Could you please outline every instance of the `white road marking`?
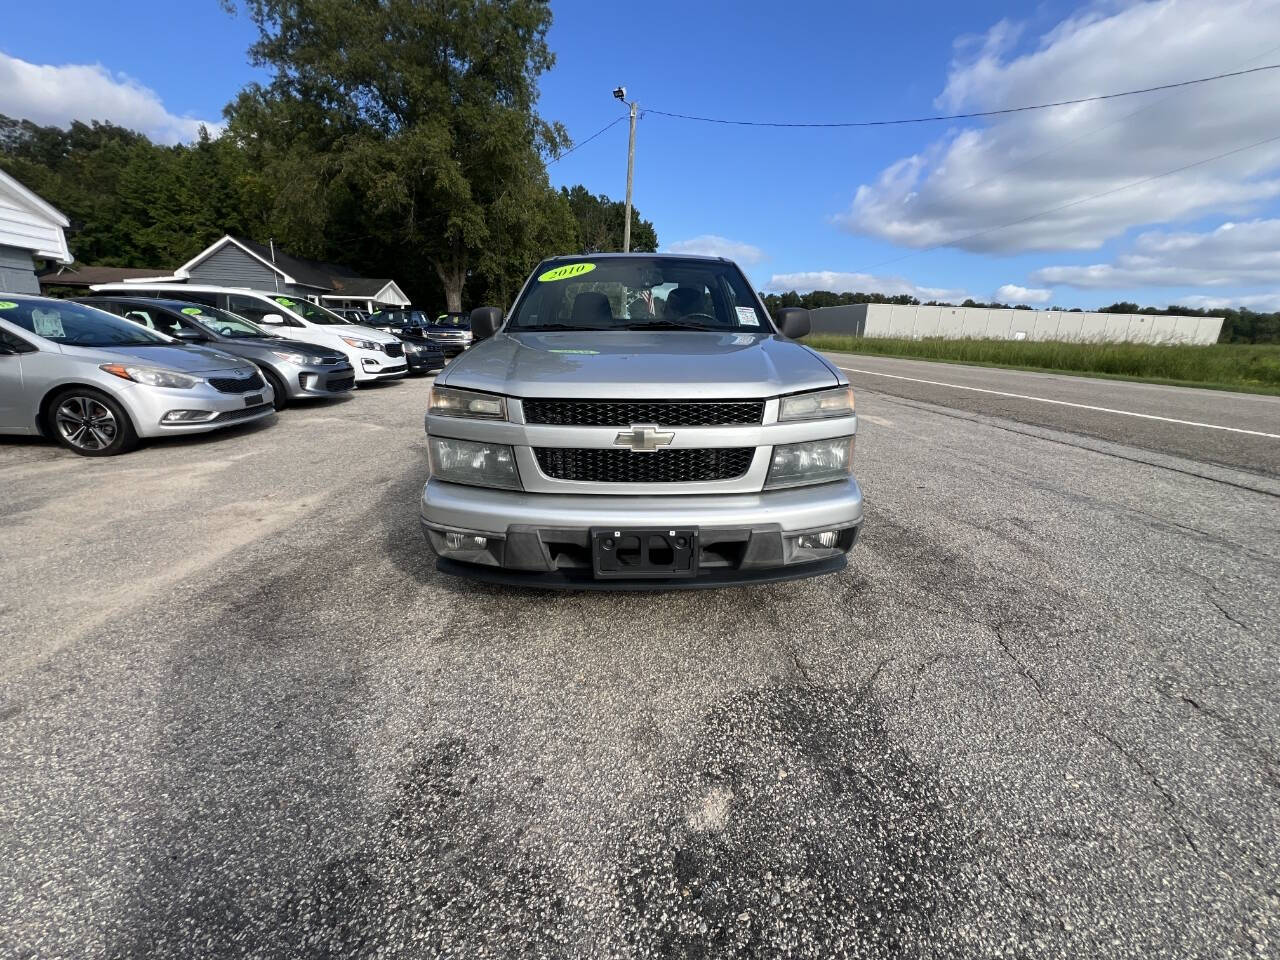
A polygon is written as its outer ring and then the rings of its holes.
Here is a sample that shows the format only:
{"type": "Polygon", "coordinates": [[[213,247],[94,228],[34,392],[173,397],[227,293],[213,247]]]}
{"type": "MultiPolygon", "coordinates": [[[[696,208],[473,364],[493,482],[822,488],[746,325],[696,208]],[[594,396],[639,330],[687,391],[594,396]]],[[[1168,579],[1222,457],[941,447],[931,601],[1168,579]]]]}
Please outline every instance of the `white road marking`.
{"type": "Polygon", "coordinates": [[[1227,426],[1179,419],[1040,397],[957,384],[884,373],[863,369],[839,367],[845,372],[888,378],[993,395],[1026,400],[1170,423],[1225,431],[1273,439],[1280,439],[1280,434],[1270,433],[1227,426]]]}

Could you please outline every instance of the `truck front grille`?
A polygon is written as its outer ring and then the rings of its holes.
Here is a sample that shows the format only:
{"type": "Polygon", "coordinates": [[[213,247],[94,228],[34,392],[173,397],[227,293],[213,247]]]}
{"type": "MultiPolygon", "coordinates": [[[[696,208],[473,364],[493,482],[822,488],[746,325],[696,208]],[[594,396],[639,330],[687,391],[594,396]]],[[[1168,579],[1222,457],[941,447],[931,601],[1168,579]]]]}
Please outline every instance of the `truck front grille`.
{"type": "Polygon", "coordinates": [[[739,448],[671,449],[650,453],[635,453],[630,451],[596,448],[534,448],[539,467],[549,477],[561,480],[601,483],[681,483],[731,480],[743,476],[750,467],[755,451],[753,447],[739,448]]]}
{"type": "Polygon", "coordinates": [[[762,423],[764,400],[698,401],[641,401],[524,399],[523,406],[526,423],[572,426],[629,426],[635,424],[656,424],[662,426],[709,426],[754,425],[762,423]]]}

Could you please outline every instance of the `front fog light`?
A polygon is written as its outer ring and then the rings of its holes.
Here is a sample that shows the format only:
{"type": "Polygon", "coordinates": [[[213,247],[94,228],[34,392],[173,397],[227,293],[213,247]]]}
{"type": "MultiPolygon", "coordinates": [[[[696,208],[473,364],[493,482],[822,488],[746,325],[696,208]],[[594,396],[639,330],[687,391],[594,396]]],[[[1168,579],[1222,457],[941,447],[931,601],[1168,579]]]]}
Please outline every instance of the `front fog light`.
{"type": "Polygon", "coordinates": [[[455,532],[449,532],[445,534],[445,546],[451,550],[460,550],[464,548],[473,549],[484,549],[487,545],[488,537],[471,535],[455,532]]]}
{"type": "Polygon", "coordinates": [[[765,489],[774,489],[831,482],[845,479],[851,474],[854,448],[854,436],[848,436],[817,441],[775,446],[765,489]]]}
{"type": "Polygon", "coordinates": [[[513,449],[509,445],[485,443],[429,436],[429,450],[431,473],[441,480],[478,486],[520,490],[513,449]]]}
{"type": "Polygon", "coordinates": [[[201,422],[213,419],[216,415],[215,411],[199,410],[178,409],[166,412],[162,418],[162,423],[178,423],[201,422]]]}
{"type": "Polygon", "coordinates": [[[856,535],[856,528],[846,528],[842,530],[826,530],[784,537],[785,547],[784,563],[789,564],[829,559],[846,553],[853,545],[856,535]]]}
{"type": "Polygon", "coordinates": [[[501,566],[502,562],[504,543],[504,539],[494,537],[428,527],[426,533],[433,550],[439,557],[470,563],[491,566],[501,566]]]}

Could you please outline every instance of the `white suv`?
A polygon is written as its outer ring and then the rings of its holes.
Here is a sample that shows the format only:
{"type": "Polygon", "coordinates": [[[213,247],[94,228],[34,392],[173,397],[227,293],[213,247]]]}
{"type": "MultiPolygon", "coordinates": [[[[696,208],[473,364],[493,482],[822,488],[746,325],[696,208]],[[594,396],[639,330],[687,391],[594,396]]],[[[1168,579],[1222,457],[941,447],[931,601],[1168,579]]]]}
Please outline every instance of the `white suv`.
{"type": "Polygon", "coordinates": [[[289,338],[339,350],[349,357],[357,383],[400,378],[408,373],[403,342],[391,334],[366,326],[352,323],[341,316],[298,296],[238,288],[180,283],[125,282],[93,285],[94,291],[183,300],[222,308],[289,338]]]}

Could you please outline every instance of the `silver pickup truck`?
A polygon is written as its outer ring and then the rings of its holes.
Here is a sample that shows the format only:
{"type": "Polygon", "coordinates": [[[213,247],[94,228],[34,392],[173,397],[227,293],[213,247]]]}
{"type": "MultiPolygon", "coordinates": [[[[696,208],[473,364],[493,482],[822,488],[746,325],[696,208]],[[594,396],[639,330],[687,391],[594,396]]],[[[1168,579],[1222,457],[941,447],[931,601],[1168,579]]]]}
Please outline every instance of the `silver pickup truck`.
{"type": "Polygon", "coordinates": [[[714,586],[816,575],[842,569],[863,518],[862,494],[852,472],[856,419],[852,390],[842,373],[816,352],[794,341],[809,332],[808,312],[787,308],[771,319],[738,266],[724,259],[646,254],[558,257],[539,264],[505,319],[497,308],[481,307],[470,314],[476,346],[446,367],[432,388],[426,420],[431,471],[419,504],[423,528],[444,572],[537,586],[628,589],[714,586]]]}

